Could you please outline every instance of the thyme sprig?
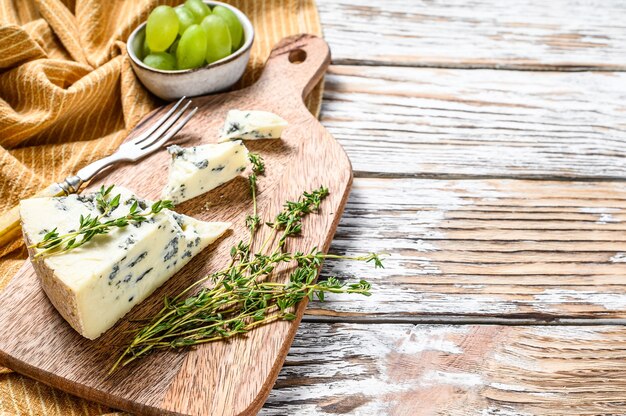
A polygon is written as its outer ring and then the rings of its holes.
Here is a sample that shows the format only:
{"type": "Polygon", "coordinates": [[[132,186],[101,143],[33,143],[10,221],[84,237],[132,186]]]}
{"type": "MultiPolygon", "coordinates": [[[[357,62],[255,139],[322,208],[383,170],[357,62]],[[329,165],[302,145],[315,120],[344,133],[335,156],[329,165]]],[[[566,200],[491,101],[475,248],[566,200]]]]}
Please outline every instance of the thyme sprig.
{"type": "Polygon", "coordinates": [[[95,195],[94,202],[100,214],[94,216],[90,214],[86,216],[81,215],[79,219],[79,228],[75,231],[60,235],[56,228],[46,233],[41,241],[28,247],[42,249],[34,255],[35,259],[73,250],[87,243],[97,235],[108,234],[113,228],[123,228],[132,223],[141,223],[165,209],[173,208],[172,202],[167,200],[155,201],[149,209],[141,210],[137,199],[130,207],[128,214],[119,217],[106,220],[113,211],[119,206],[121,195],[119,194],[111,198],[110,195],[115,185],[107,187],[102,186],[95,195]]]}
{"type": "MultiPolygon", "coordinates": [[[[325,301],[325,293],[348,293],[369,296],[371,285],[365,280],[347,284],[335,276],[320,282],[314,282],[324,260],[329,258],[369,262],[373,262],[375,267],[384,267],[380,258],[376,253],[356,257],[326,254],[315,247],[308,252],[285,252],[286,241],[302,232],[302,219],[307,215],[318,211],[321,203],[329,194],[328,188],[321,187],[311,192],[304,192],[298,200],[286,202],[282,210],[272,221],[264,224],[271,230],[259,249],[252,255],[252,248],[256,227],[261,225],[260,220],[253,228],[246,222],[250,234],[247,242],[241,241],[230,249],[231,261],[226,268],[204,277],[185,289],[173,298],[165,297],[163,308],[151,318],[148,324],[138,330],[129,344],[112,367],[110,373],[152,352],[164,349],[187,347],[243,335],[257,327],[281,320],[296,320],[295,307],[304,299],[325,301]],[[275,282],[271,279],[278,267],[290,272],[288,283],[275,282]],[[209,281],[213,284],[210,288],[200,286],[209,281]],[[270,250],[271,243],[277,236],[278,240],[270,250]]],[[[250,183],[256,217],[256,172],[252,173],[250,183]]]]}
{"type": "Polygon", "coordinates": [[[247,216],[245,220],[246,226],[249,229],[251,238],[253,237],[261,221],[257,211],[257,175],[262,175],[265,171],[265,164],[263,159],[259,154],[249,153],[248,158],[252,165],[252,173],[248,176],[253,205],[253,214],[247,216]]]}
{"type": "Polygon", "coordinates": [[[250,161],[252,165],[252,169],[255,174],[263,174],[265,171],[265,165],[264,160],[259,154],[253,153],[249,153],[248,155],[249,161],[250,161]]]}

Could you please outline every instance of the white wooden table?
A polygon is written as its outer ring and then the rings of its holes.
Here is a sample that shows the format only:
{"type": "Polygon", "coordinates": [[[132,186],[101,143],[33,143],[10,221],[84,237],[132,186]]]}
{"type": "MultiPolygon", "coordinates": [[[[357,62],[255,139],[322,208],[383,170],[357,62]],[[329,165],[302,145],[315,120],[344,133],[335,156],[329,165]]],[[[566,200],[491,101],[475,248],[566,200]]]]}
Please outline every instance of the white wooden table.
{"type": "Polygon", "coordinates": [[[626,414],[626,141],[626,3],[620,0],[602,1],[533,0],[413,1],[319,0],[319,5],[325,36],[332,48],[333,64],[327,77],[322,122],[341,141],[351,158],[355,172],[354,189],[331,250],[339,254],[387,250],[391,255],[383,272],[352,263],[327,262],[322,275],[363,276],[373,281],[372,298],[331,297],[327,303],[311,303],[275,388],[261,415],[429,415],[626,414]]]}

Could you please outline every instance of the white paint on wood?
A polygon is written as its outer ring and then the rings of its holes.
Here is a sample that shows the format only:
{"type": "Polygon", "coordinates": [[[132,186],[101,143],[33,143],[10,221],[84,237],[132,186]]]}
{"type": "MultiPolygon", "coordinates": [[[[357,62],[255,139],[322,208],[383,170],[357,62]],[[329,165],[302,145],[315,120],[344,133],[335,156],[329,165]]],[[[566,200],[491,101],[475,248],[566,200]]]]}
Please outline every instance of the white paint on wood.
{"type": "Polygon", "coordinates": [[[610,260],[611,262],[616,263],[626,263],[626,253],[622,252],[619,252],[610,258],[610,260]]]}
{"type": "Polygon", "coordinates": [[[626,349],[626,332],[619,326],[522,327],[383,324],[374,325],[352,324],[324,324],[302,323],[285,365],[261,415],[303,414],[320,416],[329,415],[472,415],[534,415],[538,414],[567,415],[574,409],[581,414],[619,414],[626,399],[626,365],[623,359],[626,349]],[[344,373],[346,367],[358,367],[359,371],[344,373]],[[438,347],[423,349],[422,345],[434,345],[438,347]]]}
{"type": "Polygon", "coordinates": [[[437,371],[429,371],[422,376],[420,380],[420,385],[424,387],[428,387],[436,385],[450,385],[464,387],[476,387],[484,384],[482,377],[478,374],[453,372],[437,371]]]}
{"type": "Polygon", "coordinates": [[[621,183],[506,180],[442,180],[357,178],[331,248],[332,253],[350,255],[386,251],[385,269],[374,269],[371,264],[327,260],[322,270],[322,276],[336,275],[352,279],[366,278],[373,284],[371,297],[329,295],[326,303],[310,302],[307,313],[326,315],[415,315],[510,316],[535,318],[537,314],[564,317],[626,317],[626,288],[623,252],[626,242],[626,190],[621,183]],[[600,217],[609,212],[613,221],[599,221],[600,217]]]}
{"type": "Polygon", "coordinates": [[[495,382],[492,382],[487,385],[492,388],[504,391],[508,391],[518,393],[525,393],[529,396],[533,396],[537,397],[548,398],[558,396],[554,393],[548,392],[539,392],[530,390],[527,386],[522,385],[518,384],[511,384],[495,382]]]}
{"type": "MultiPolygon", "coordinates": [[[[549,177],[592,177],[603,178],[626,177],[626,160],[623,156],[626,140],[626,73],[592,72],[565,73],[512,71],[333,66],[326,78],[322,122],[342,144],[350,155],[356,174],[417,176],[424,175],[458,176],[549,177]]],[[[484,189],[483,199],[491,197],[484,189]]]]}
{"type": "Polygon", "coordinates": [[[519,392],[523,392],[527,391],[526,387],[524,386],[518,385],[514,385],[494,382],[489,384],[491,387],[496,388],[502,390],[514,391],[519,392]]]}
{"type": "Polygon", "coordinates": [[[574,69],[587,68],[626,69],[626,27],[620,17],[626,16],[626,5],[620,0],[600,1],[537,0],[519,1],[476,0],[432,1],[389,0],[382,2],[373,2],[365,0],[319,0],[318,4],[325,37],[330,43],[335,63],[358,63],[402,65],[542,69],[574,69]]]}
{"type": "Polygon", "coordinates": [[[438,327],[434,326],[426,328],[414,326],[408,334],[408,338],[403,336],[396,351],[400,353],[409,354],[414,354],[426,351],[438,351],[450,354],[460,354],[462,351],[459,346],[453,341],[449,339],[449,334],[464,335],[469,331],[469,327],[460,327],[452,329],[447,327],[438,327]]]}
{"type": "Polygon", "coordinates": [[[619,210],[615,208],[610,208],[595,207],[591,208],[581,208],[581,212],[585,213],[589,213],[598,215],[597,224],[605,224],[611,222],[620,222],[620,220],[613,217],[612,213],[618,212],[619,210]]]}
{"type": "Polygon", "coordinates": [[[537,326],[531,328],[529,331],[533,336],[551,338],[557,338],[564,341],[570,340],[587,341],[600,341],[604,338],[611,337],[610,333],[616,328],[608,326],[586,326],[577,327],[574,332],[571,327],[565,326],[537,326]]]}
{"type": "Polygon", "coordinates": [[[552,312],[559,312],[561,309],[560,305],[577,302],[601,306],[603,308],[610,311],[622,311],[626,310],[626,293],[599,293],[595,291],[590,291],[559,289],[553,288],[544,290],[543,292],[534,296],[534,298],[537,302],[537,309],[552,312]]]}
{"type": "Polygon", "coordinates": [[[284,405],[271,409],[272,397],[276,394],[285,395],[297,403],[305,403],[296,407],[298,414],[326,414],[317,406],[312,405],[335,397],[341,400],[357,394],[383,398],[358,407],[354,414],[385,414],[399,402],[391,397],[409,394],[418,386],[438,386],[442,384],[467,387],[477,385],[480,377],[468,373],[431,370],[416,378],[402,378],[389,373],[388,364],[384,358],[390,356],[418,356],[422,354],[462,354],[463,350],[457,341],[467,337],[468,327],[448,327],[401,325],[377,325],[373,326],[344,324],[332,325],[303,323],[300,329],[278,381],[262,414],[292,414],[284,405]],[[307,380],[324,380],[321,384],[305,382],[306,388],[290,387],[279,387],[283,381],[298,380],[305,368],[307,380]],[[311,361],[311,355],[318,358],[311,361]]]}

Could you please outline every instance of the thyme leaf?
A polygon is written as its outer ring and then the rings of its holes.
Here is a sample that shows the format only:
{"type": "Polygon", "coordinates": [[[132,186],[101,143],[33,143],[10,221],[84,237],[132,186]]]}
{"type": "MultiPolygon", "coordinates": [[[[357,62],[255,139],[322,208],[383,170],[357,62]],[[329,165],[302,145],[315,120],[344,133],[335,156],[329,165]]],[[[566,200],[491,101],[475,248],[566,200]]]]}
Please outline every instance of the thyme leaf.
{"type": "Polygon", "coordinates": [[[204,277],[185,289],[173,298],[165,297],[163,308],[149,319],[149,323],[136,331],[133,338],[111,368],[109,374],[153,352],[164,349],[177,349],[226,339],[231,337],[244,335],[257,327],[281,320],[292,321],[298,318],[296,309],[303,299],[324,301],[326,293],[371,295],[371,284],[364,280],[353,283],[347,283],[336,277],[330,277],[324,281],[316,282],[316,278],[323,261],[329,258],[368,262],[373,262],[376,267],[382,267],[380,256],[375,253],[355,257],[327,254],[314,247],[308,252],[288,252],[284,250],[288,239],[302,232],[302,220],[305,216],[318,211],[322,202],[329,194],[328,188],[321,187],[311,192],[305,192],[295,201],[286,201],[282,210],[272,221],[265,224],[269,229],[269,234],[258,249],[252,253],[257,227],[262,226],[256,207],[256,172],[249,176],[254,212],[245,219],[250,234],[247,242],[241,241],[230,249],[231,261],[227,267],[204,277]],[[275,271],[280,266],[282,270],[290,271],[288,282],[271,281],[275,271]],[[208,282],[214,283],[211,287],[200,287],[208,282]],[[277,240],[272,249],[271,241],[277,240]]]}
{"type": "Polygon", "coordinates": [[[140,212],[137,200],[132,205],[128,214],[115,218],[108,219],[109,215],[119,206],[121,194],[110,197],[114,185],[107,187],[102,186],[95,196],[95,206],[101,214],[95,215],[80,216],[78,230],[60,235],[56,228],[46,233],[40,242],[30,245],[29,248],[42,249],[33,256],[35,260],[45,257],[70,251],[87,243],[96,236],[110,233],[113,229],[126,227],[130,224],[143,222],[165,209],[173,208],[172,202],[167,200],[156,201],[150,208],[140,212]]]}

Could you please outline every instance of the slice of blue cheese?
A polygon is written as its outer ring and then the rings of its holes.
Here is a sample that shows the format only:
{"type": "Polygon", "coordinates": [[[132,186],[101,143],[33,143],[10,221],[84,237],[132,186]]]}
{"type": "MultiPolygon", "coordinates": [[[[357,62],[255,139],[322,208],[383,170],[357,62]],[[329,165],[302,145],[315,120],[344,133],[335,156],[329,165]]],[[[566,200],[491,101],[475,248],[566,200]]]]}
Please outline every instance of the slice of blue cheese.
{"type": "Polygon", "coordinates": [[[168,151],[172,156],[169,169],[168,182],[162,193],[162,198],[172,201],[177,204],[207,192],[233,179],[246,169],[248,162],[248,150],[241,141],[235,141],[218,144],[209,144],[186,148],[175,145],[168,147],[168,151]]]}
{"type": "MultiPolygon", "coordinates": [[[[29,249],[33,266],[49,299],[69,324],[84,337],[94,339],[110,328],[137,304],[147,297],[187,263],[192,258],[223,234],[232,224],[220,222],[205,222],[168,210],[164,210],[144,222],[131,224],[124,228],[113,228],[109,234],[96,236],[85,245],[72,250],[36,259],[32,257],[38,249],[29,249]]],[[[78,227],[80,215],[101,215],[94,203],[94,193],[82,196],[74,195],[64,197],[27,199],[20,202],[20,212],[24,237],[29,246],[42,240],[48,231],[56,227],[59,234],[71,232],[78,227]]],[[[117,186],[110,192],[110,197],[121,194],[120,205],[107,217],[116,218],[127,214],[134,201],[143,209],[151,207],[151,202],[140,199],[127,189],[117,186]]]]}
{"type": "Polygon", "coordinates": [[[272,112],[251,110],[246,111],[242,110],[230,110],[227,115],[225,123],[221,130],[218,141],[222,142],[239,139],[247,140],[274,139],[280,138],[284,129],[289,124],[282,118],[272,112]]]}

